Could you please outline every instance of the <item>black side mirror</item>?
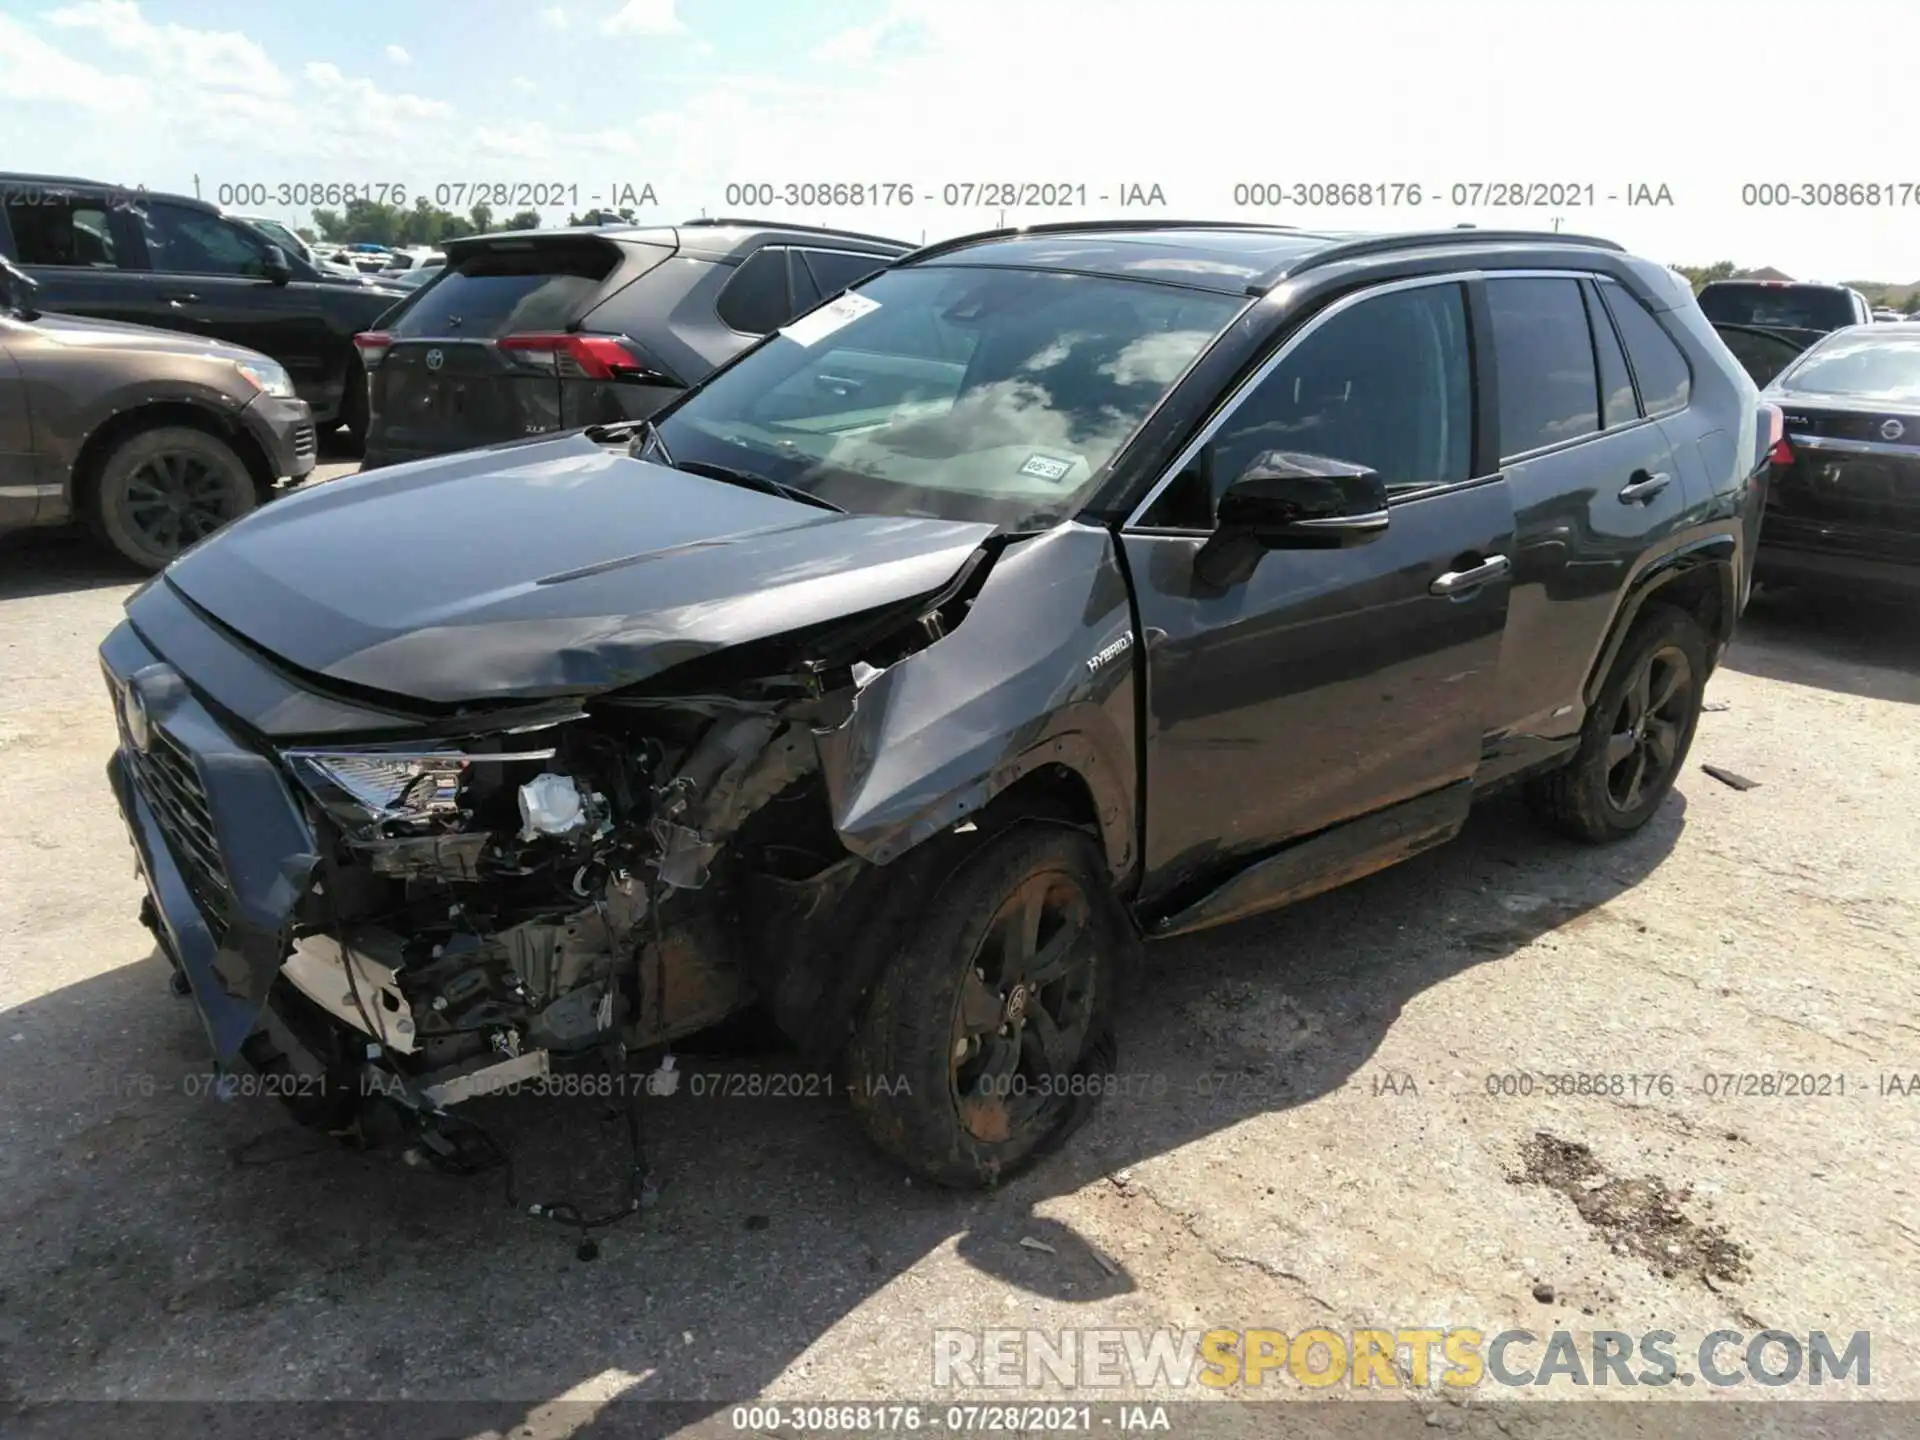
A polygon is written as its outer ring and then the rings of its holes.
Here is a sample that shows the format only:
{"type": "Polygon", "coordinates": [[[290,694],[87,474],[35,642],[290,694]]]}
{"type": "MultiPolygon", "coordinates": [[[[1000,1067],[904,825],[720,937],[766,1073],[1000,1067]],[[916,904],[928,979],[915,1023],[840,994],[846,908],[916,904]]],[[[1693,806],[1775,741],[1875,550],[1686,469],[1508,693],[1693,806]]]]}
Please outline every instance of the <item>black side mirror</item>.
{"type": "Polygon", "coordinates": [[[1262,453],[1228,486],[1217,505],[1215,531],[1196,558],[1196,571],[1207,584],[1222,588],[1245,581],[1265,551],[1280,549],[1336,549],[1366,543],[1385,531],[1390,523],[1386,486],[1376,472],[1348,461],[1304,453],[1271,451],[1262,453]]]}
{"type": "Polygon", "coordinates": [[[39,282],[24,272],[7,257],[0,255],[0,301],[21,321],[33,321],[41,315],[35,299],[40,288],[39,282]]]}
{"type": "Polygon", "coordinates": [[[269,244],[264,251],[263,262],[264,272],[267,279],[277,286],[289,284],[293,274],[291,263],[280,245],[269,244]]]}
{"type": "Polygon", "coordinates": [[[1375,472],[1354,463],[1311,454],[1270,451],[1259,455],[1229,486],[1218,504],[1217,521],[1219,529],[1246,531],[1268,548],[1335,548],[1369,541],[1387,528],[1389,519],[1386,485],[1375,472]]]}

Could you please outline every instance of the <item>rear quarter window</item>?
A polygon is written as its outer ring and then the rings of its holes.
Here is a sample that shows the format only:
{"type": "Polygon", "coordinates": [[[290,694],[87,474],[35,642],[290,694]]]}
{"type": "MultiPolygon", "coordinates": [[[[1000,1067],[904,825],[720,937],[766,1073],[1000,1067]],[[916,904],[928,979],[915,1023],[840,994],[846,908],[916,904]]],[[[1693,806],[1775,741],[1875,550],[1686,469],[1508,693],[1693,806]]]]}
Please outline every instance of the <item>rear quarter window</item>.
{"type": "Polygon", "coordinates": [[[1641,302],[1617,283],[1603,282],[1599,288],[1618,326],[1646,415],[1657,416],[1674,413],[1685,408],[1690,398],[1691,374],[1684,353],[1641,302]]]}
{"type": "Polygon", "coordinates": [[[575,320],[617,265],[618,251],[611,245],[592,243],[574,246],[536,246],[527,250],[486,250],[467,255],[416,295],[395,319],[391,330],[400,338],[427,336],[484,339],[510,334],[563,329],[575,320]]]}

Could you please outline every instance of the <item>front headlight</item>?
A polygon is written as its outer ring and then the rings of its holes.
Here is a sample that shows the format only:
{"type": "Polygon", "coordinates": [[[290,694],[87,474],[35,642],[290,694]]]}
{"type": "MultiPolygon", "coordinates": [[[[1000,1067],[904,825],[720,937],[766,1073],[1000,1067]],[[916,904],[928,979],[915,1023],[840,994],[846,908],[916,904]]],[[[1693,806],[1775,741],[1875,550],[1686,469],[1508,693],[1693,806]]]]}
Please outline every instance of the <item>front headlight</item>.
{"type": "Polygon", "coordinates": [[[264,358],[234,361],[235,368],[264,394],[278,398],[294,398],[296,393],[289,374],[281,365],[264,358]]]}
{"type": "Polygon", "coordinates": [[[378,748],[331,750],[301,749],[282,752],[282,757],[303,788],[341,823],[353,831],[391,822],[423,822],[448,819],[461,813],[473,767],[549,760],[557,753],[553,747],[491,751],[382,749],[378,748]]]}
{"type": "Polygon", "coordinates": [[[468,760],[457,754],[381,754],[377,753],[300,751],[287,753],[285,759],[303,786],[337,818],[354,826],[391,821],[428,820],[457,813],[468,760]]]}

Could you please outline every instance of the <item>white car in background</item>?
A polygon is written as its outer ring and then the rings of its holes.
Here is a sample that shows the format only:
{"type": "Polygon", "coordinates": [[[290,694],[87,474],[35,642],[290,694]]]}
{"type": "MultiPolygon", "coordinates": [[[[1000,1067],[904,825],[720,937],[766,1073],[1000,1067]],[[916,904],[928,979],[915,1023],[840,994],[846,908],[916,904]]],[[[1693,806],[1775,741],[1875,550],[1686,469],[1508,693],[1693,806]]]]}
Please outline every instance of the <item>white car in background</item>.
{"type": "Polygon", "coordinates": [[[426,266],[443,266],[446,260],[445,253],[431,247],[420,246],[397,249],[392,252],[386,265],[380,273],[384,276],[401,274],[426,266]]]}
{"type": "Polygon", "coordinates": [[[362,272],[350,265],[342,264],[319,252],[283,222],[269,217],[228,212],[227,218],[243,223],[258,231],[290,253],[296,253],[325,274],[342,279],[359,279],[362,272]]]}

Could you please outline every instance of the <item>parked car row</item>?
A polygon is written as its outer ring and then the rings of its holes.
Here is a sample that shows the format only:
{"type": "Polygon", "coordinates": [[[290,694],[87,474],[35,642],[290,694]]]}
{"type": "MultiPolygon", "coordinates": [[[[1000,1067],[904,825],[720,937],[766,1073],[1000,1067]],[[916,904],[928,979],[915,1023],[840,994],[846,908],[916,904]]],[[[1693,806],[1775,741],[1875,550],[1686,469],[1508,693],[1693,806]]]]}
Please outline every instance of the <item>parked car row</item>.
{"type": "Polygon", "coordinates": [[[153,392],[138,408],[121,403],[110,435],[198,426],[212,444],[247,448],[227,400],[172,391],[174,361],[129,378],[135,356],[218,355],[225,366],[243,349],[258,373],[281,373],[308,410],[306,439],[298,456],[266,443],[261,458],[242,453],[239,467],[257,480],[251,493],[229,483],[197,509],[191,524],[143,532],[120,513],[86,435],[55,441],[72,419],[53,396],[38,397],[31,380],[0,366],[8,478],[0,493],[0,526],[53,525],[84,518],[134,564],[157,569],[199,534],[210,517],[233,518],[281,481],[311,470],[317,433],[342,426],[372,465],[645,414],[778,326],[906,252],[905,242],[743,222],[613,230],[596,228],[475,237],[440,250],[358,246],[339,251],[355,264],[337,263],[271,217],[230,215],[200,201],[69,177],[0,175],[0,255],[20,272],[9,284],[9,343],[37,336],[38,352],[102,366],[97,384],[143,377],[153,392]],[[214,345],[168,349],[145,326],[198,337],[214,345]],[[67,319],[94,321],[82,347],[67,319]]]}
{"type": "Polygon", "coordinates": [[[1784,434],[1773,456],[1757,573],[1763,583],[1820,587],[1911,598],[1920,594],[1920,322],[1891,311],[1872,312],[1859,292],[1842,286],[1776,281],[1719,281],[1702,287],[1699,303],[1725,344],[1784,417],[1784,434]]]}

